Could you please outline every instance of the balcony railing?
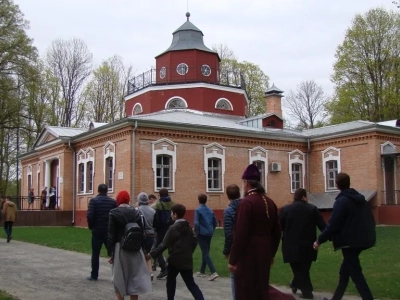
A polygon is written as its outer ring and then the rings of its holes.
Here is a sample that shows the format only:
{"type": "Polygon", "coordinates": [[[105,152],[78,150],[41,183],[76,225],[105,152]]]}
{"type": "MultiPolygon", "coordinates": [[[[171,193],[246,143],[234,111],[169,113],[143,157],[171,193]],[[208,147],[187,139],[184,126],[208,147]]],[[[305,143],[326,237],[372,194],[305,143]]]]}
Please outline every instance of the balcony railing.
{"type": "Polygon", "coordinates": [[[33,203],[31,203],[30,205],[28,196],[22,196],[18,197],[9,197],[9,199],[17,205],[18,210],[59,210],[61,205],[61,197],[56,197],[54,202],[48,201],[51,199],[47,199],[48,207],[45,203],[44,205],[43,202],[39,196],[35,197],[33,203]]]}
{"type": "Polygon", "coordinates": [[[201,71],[201,66],[195,67],[188,66],[186,74],[184,69],[179,70],[184,75],[179,75],[177,68],[152,69],[141,74],[129,80],[128,81],[127,91],[126,95],[132,94],[150,86],[157,86],[201,82],[237,88],[241,89],[245,89],[245,82],[242,75],[239,71],[229,71],[209,68],[208,72],[209,76],[204,76],[201,71]]]}
{"type": "Polygon", "coordinates": [[[400,205],[400,190],[393,190],[391,191],[382,191],[382,205],[400,205]]]}

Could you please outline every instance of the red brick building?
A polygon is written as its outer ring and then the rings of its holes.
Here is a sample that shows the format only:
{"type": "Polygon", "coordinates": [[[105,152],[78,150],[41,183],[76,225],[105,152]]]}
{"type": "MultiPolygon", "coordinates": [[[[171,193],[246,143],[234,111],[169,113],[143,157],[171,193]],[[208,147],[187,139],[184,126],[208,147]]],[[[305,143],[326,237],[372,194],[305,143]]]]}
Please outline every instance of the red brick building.
{"type": "Polygon", "coordinates": [[[172,199],[187,206],[190,220],[198,204],[197,195],[205,192],[209,197],[208,205],[214,209],[219,220],[228,201],[224,191],[228,184],[235,183],[241,186],[241,174],[249,163],[255,163],[262,173],[262,180],[270,197],[275,200],[279,207],[292,201],[294,189],[304,187],[309,193],[309,201],[328,213],[338,192],[335,188],[334,179],[336,174],[341,171],[349,173],[352,179],[352,186],[364,194],[373,207],[377,222],[383,224],[400,224],[400,201],[398,191],[400,187],[400,163],[398,159],[400,143],[400,125],[397,121],[377,123],[358,121],[309,130],[299,131],[283,128],[281,101],[284,92],[273,86],[266,92],[266,114],[250,118],[246,118],[249,102],[240,74],[233,72],[219,72],[220,57],[204,45],[202,32],[190,22],[189,19],[174,32],[171,47],[156,57],[156,68],[134,78],[130,81],[126,101],[126,118],[111,124],[92,123],[89,129],[46,127],[37,140],[32,150],[22,156],[21,195],[27,195],[29,187],[34,187],[37,192],[45,186],[56,186],[60,210],[69,213],[71,224],[86,226],[86,211],[89,200],[95,196],[98,183],[108,184],[110,196],[115,197],[120,190],[128,190],[134,200],[139,192],[156,194],[161,187],[169,188],[172,199]]]}

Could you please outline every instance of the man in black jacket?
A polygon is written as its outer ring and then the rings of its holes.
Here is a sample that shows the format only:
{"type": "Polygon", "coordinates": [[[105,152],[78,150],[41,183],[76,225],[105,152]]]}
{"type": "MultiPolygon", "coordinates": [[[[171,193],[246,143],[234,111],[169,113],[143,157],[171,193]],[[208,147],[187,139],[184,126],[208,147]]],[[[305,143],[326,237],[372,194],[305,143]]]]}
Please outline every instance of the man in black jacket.
{"type": "Polygon", "coordinates": [[[88,207],[87,214],[87,221],[89,229],[92,231],[92,246],[91,269],[92,267],[91,276],[87,277],[87,279],[92,281],[97,280],[99,271],[99,258],[101,249],[103,244],[107,248],[107,240],[109,217],[109,211],[117,207],[115,200],[107,196],[108,188],[106,184],[100,184],[98,187],[98,195],[90,200],[88,207]]]}
{"type": "Polygon", "coordinates": [[[172,206],[171,211],[172,219],[176,222],[171,226],[169,227],[161,244],[149,254],[154,258],[162,254],[167,248],[169,253],[168,260],[167,292],[167,299],[172,300],[174,299],[176,288],[176,276],[180,273],[185,283],[195,300],[204,300],[203,294],[195,282],[193,276],[193,253],[197,245],[196,235],[190,226],[188,221],[183,218],[186,212],[185,206],[180,204],[176,204],[172,206]]]}
{"type": "Polygon", "coordinates": [[[317,251],[313,249],[313,243],[316,239],[316,227],[322,232],[326,225],[316,206],[307,203],[307,194],[305,189],[300,188],[295,191],[294,196],[294,202],[285,206],[280,211],[280,221],[283,233],[282,240],[282,247],[283,259],[285,263],[290,263],[293,274],[293,279],[289,285],[295,294],[299,288],[302,293],[299,297],[307,299],[313,299],[313,288],[310,276],[310,270],[312,261],[316,261],[317,255],[317,251]]]}
{"type": "Polygon", "coordinates": [[[314,249],[318,249],[319,245],[325,242],[329,239],[333,239],[333,245],[335,250],[342,249],[343,260],[339,274],[339,282],[334,294],[332,300],[340,300],[343,296],[348,284],[350,276],[353,281],[359,293],[363,300],[373,300],[372,294],[362,272],[359,256],[362,251],[374,246],[376,241],[375,226],[374,218],[366,200],[365,197],[350,187],[350,178],[348,174],[344,173],[339,173],[336,178],[336,186],[340,192],[336,199],[330,219],[327,226],[314,243],[314,249]]]}

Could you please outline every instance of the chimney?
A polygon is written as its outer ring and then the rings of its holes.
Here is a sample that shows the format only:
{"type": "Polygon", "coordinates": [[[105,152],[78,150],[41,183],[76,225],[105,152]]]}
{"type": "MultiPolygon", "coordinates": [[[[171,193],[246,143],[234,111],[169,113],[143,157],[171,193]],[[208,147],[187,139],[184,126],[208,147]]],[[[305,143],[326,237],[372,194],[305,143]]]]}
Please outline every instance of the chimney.
{"type": "Polygon", "coordinates": [[[279,89],[273,84],[271,88],[270,88],[265,92],[266,104],[266,113],[273,113],[277,115],[282,118],[282,108],[281,99],[283,96],[283,91],[279,89]]]}

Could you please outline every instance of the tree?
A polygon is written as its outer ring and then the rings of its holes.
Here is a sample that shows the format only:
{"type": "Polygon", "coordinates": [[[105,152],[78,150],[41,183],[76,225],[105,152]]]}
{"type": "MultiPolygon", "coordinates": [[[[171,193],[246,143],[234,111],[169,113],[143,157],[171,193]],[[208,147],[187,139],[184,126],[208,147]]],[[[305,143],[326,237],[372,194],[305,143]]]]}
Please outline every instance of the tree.
{"type": "Polygon", "coordinates": [[[92,55],[88,49],[86,44],[80,39],[75,38],[67,41],[61,40],[54,40],[51,46],[47,53],[47,64],[52,76],[57,79],[61,92],[61,103],[57,103],[56,109],[61,117],[58,121],[59,125],[68,127],[73,126],[77,126],[81,122],[82,114],[79,110],[78,101],[81,90],[86,80],[91,73],[92,63],[92,55]]]}
{"type": "Polygon", "coordinates": [[[375,8],[363,15],[357,14],[347,32],[343,42],[336,51],[336,59],[332,81],[336,84],[335,97],[326,107],[331,116],[331,123],[337,123],[361,119],[375,122],[397,118],[400,114],[400,104],[398,97],[400,90],[400,14],[386,11],[381,8],[375,8]]]}
{"type": "Polygon", "coordinates": [[[246,90],[249,101],[247,112],[247,116],[253,116],[258,114],[265,113],[266,106],[264,93],[268,88],[269,82],[269,78],[261,69],[258,65],[247,61],[239,62],[233,52],[225,45],[214,45],[212,50],[218,53],[221,59],[220,68],[220,83],[232,85],[244,88],[246,90]]]}
{"type": "Polygon", "coordinates": [[[9,182],[16,179],[16,169],[18,150],[19,146],[18,141],[18,136],[20,128],[24,126],[22,114],[24,107],[24,97],[21,92],[28,84],[32,79],[32,75],[35,69],[35,61],[37,57],[37,52],[26,32],[28,28],[28,23],[24,18],[18,6],[14,4],[12,0],[0,0],[0,195],[7,194],[9,182]]]}
{"type": "Polygon", "coordinates": [[[289,91],[288,95],[285,98],[285,105],[288,109],[289,115],[299,122],[297,128],[306,129],[311,129],[316,127],[317,123],[317,119],[322,117],[322,113],[324,112],[326,101],[327,103],[327,97],[324,92],[322,87],[312,80],[302,81],[298,86],[296,91],[289,91]]]}
{"type": "Polygon", "coordinates": [[[86,121],[105,122],[113,122],[122,118],[125,116],[124,102],[124,96],[127,84],[126,85],[126,80],[130,77],[131,67],[125,67],[121,58],[117,56],[113,56],[105,61],[97,68],[93,72],[93,77],[87,85],[83,95],[84,96],[88,120],[86,121]]]}
{"type": "Polygon", "coordinates": [[[398,1],[393,1],[391,2],[397,6],[397,8],[400,8],[400,2],[398,1]]]}

